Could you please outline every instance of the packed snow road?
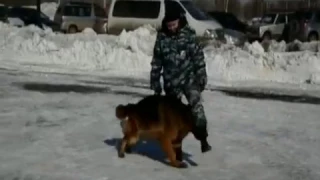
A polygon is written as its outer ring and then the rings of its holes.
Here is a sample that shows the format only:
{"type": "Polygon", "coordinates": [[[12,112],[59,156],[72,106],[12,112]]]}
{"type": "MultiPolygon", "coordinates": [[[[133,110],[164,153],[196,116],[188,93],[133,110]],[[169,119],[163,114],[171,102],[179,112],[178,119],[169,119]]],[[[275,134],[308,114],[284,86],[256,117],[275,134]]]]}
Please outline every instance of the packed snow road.
{"type": "Polygon", "coordinates": [[[16,71],[0,69],[0,179],[10,180],[14,179],[79,180],[124,180],[159,179],[163,180],[188,179],[229,180],[233,179],[250,180],[320,180],[320,138],[319,103],[306,102],[300,103],[290,103],[282,101],[266,100],[262,101],[254,98],[240,98],[227,95],[219,91],[205,91],[204,96],[204,103],[209,122],[210,142],[213,146],[213,151],[206,154],[201,154],[199,143],[189,134],[183,145],[186,157],[190,163],[189,168],[181,170],[172,168],[163,163],[164,155],[156,143],[140,143],[135,149],[135,153],[127,156],[123,160],[117,157],[115,146],[121,136],[119,123],[114,116],[114,107],[120,103],[135,102],[145,95],[152,93],[145,87],[132,84],[130,88],[120,79],[113,81],[107,78],[30,72],[16,71]]]}

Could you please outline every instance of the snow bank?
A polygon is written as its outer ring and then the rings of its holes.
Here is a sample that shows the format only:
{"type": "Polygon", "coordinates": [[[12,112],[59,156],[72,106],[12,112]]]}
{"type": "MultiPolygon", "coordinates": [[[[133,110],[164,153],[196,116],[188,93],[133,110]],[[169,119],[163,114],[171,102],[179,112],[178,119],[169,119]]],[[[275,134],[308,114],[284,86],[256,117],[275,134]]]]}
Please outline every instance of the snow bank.
{"type": "Polygon", "coordinates": [[[97,33],[91,28],[85,28],[82,32],[89,35],[97,35],[97,33]]]}
{"type": "Polygon", "coordinates": [[[272,52],[282,52],[305,51],[320,52],[320,41],[310,42],[302,42],[298,40],[296,40],[287,44],[285,41],[278,42],[274,40],[267,42],[262,42],[261,44],[265,51],[272,52]]]}
{"type": "MultiPolygon", "coordinates": [[[[49,29],[44,31],[35,26],[30,26],[23,28],[12,27],[6,24],[0,24],[0,47],[1,51],[6,52],[2,56],[3,59],[14,54],[14,58],[21,63],[60,65],[66,67],[85,70],[106,70],[115,75],[126,75],[130,76],[135,75],[139,72],[143,73],[150,68],[150,64],[151,56],[146,54],[142,50],[138,49],[145,44],[139,42],[139,35],[135,38],[127,38],[131,32],[124,32],[119,38],[103,35],[99,36],[88,29],[84,30],[84,32],[73,35],[56,34],[49,29]]],[[[141,39],[144,33],[149,31],[144,28],[141,28],[134,32],[134,34],[139,34],[141,39]]]]}
{"type": "MultiPolygon", "coordinates": [[[[56,12],[57,7],[58,7],[56,2],[43,2],[45,3],[41,3],[41,11],[46,15],[52,20],[53,20],[55,12],[56,12]]],[[[26,7],[36,8],[36,6],[28,6],[26,7]]]]}
{"type": "Polygon", "coordinates": [[[320,71],[320,54],[311,53],[307,51],[291,53],[277,52],[265,52],[259,43],[255,43],[251,44],[246,44],[244,48],[242,49],[236,47],[206,48],[206,59],[208,66],[208,70],[212,79],[228,81],[269,81],[285,83],[304,83],[309,82],[316,83],[317,77],[320,71]]]}
{"type": "Polygon", "coordinates": [[[57,4],[56,2],[53,2],[49,3],[42,3],[41,5],[41,9],[43,13],[50,17],[50,19],[52,19],[53,20],[55,12],[56,12],[57,8],[57,4]]]}
{"type": "MultiPolygon", "coordinates": [[[[150,26],[141,27],[134,31],[124,31],[118,36],[98,35],[92,32],[88,29],[83,32],[72,35],[58,34],[53,33],[50,29],[42,30],[34,26],[29,26],[25,28],[18,28],[9,26],[4,24],[0,24],[0,50],[5,53],[0,55],[0,59],[9,63],[14,60],[16,62],[22,64],[27,64],[46,65],[46,67],[57,67],[82,70],[91,71],[102,71],[109,75],[137,77],[142,78],[149,78],[150,64],[156,33],[150,26]],[[10,58],[10,62],[6,61],[10,58]]],[[[259,42],[255,42],[251,44],[246,44],[243,48],[235,47],[231,45],[224,45],[220,47],[209,46],[205,48],[205,54],[209,79],[209,83],[224,82],[230,83],[240,81],[269,81],[287,83],[309,83],[318,84],[320,80],[320,54],[309,50],[298,52],[285,52],[285,44],[281,43],[270,43],[269,47],[266,51],[259,42]]]]}
{"type": "Polygon", "coordinates": [[[139,52],[152,56],[153,52],[153,48],[156,37],[156,31],[151,26],[147,25],[141,27],[134,31],[132,31],[126,32],[124,29],[120,35],[118,41],[118,45],[125,48],[130,49],[134,52],[139,52]]]}

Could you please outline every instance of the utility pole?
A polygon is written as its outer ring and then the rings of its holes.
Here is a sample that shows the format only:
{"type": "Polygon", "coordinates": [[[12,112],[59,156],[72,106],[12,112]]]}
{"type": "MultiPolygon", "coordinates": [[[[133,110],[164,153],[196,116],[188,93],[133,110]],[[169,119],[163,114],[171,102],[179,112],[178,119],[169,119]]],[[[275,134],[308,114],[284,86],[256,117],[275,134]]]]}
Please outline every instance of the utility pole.
{"type": "Polygon", "coordinates": [[[228,11],[229,0],[225,0],[227,1],[225,7],[225,12],[229,12],[228,11]]]}
{"type": "Polygon", "coordinates": [[[37,11],[40,15],[41,9],[41,0],[36,0],[36,5],[37,11]]]}
{"type": "Polygon", "coordinates": [[[37,23],[40,27],[41,23],[40,20],[41,6],[41,0],[36,0],[37,15],[37,23]]]}

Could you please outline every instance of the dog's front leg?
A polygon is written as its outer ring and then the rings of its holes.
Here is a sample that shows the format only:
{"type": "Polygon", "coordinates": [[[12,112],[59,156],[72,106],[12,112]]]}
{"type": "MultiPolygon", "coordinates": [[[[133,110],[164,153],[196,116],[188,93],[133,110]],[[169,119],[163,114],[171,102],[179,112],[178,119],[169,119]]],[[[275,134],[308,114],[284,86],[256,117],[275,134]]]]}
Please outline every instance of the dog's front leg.
{"type": "Polygon", "coordinates": [[[125,135],[122,140],[121,143],[118,153],[118,157],[120,158],[124,158],[125,156],[125,151],[128,143],[128,139],[127,135],[125,135]]]}

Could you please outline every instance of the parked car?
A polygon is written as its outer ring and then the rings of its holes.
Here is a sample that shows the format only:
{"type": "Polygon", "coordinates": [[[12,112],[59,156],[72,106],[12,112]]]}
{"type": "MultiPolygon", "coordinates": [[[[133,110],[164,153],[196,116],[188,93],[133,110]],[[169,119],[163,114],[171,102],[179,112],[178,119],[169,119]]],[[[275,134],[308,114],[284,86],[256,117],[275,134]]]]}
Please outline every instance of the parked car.
{"type": "Polygon", "coordinates": [[[8,10],[7,6],[0,4],[0,21],[6,23],[8,22],[7,15],[8,14],[8,10]]]}
{"type": "Polygon", "coordinates": [[[258,25],[261,20],[261,17],[254,17],[252,18],[245,23],[249,26],[255,26],[257,23],[258,25]]]}
{"type": "Polygon", "coordinates": [[[54,21],[60,25],[61,30],[67,33],[75,33],[81,31],[82,31],[86,28],[91,28],[98,33],[104,33],[106,32],[105,25],[106,24],[108,20],[107,18],[107,14],[103,8],[98,5],[93,3],[81,2],[71,2],[73,1],[63,4],[59,5],[56,12],[54,17],[54,21]]]}
{"type": "Polygon", "coordinates": [[[0,20],[1,22],[9,24],[13,26],[22,27],[25,25],[23,21],[19,18],[13,17],[8,17],[9,12],[9,8],[7,6],[0,4],[0,20]]]}
{"type": "Polygon", "coordinates": [[[8,13],[8,18],[14,19],[18,19],[22,20],[24,25],[27,26],[33,24],[31,25],[35,25],[41,28],[43,28],[46,26],[52,28],[53,31],[59,31],[59,29],[58,24],[54,23],[49,17],[44,14],[45,13],[40,12],[40,16],[38,19],[38,14],[37,10],[33,8],[21,7],[10,7],[8,13]]]}
{"type": "Polygon", "coordinates": [[[295,40],[296,39],[302,41],[317,41],[319,40],[320,30],[320,10],[309,10],[307,11],[298,11],[294,13],[290,22],[289,23],[287,31],[289,36],[289,41],[295,40]]]}
{"type": "Polygon", "coordinates": [[[239,31],[243,33],[246,33],[247,29],[247,25],[239,20],[233,13],[223,12],[216,11],[212,11],[207,13],[216,20],[225,28],[234,30],[239,31]]]}
{"type": "Polygon", "coordinates": [[[282,36],[281,35],[285,26],[289,21],[290,15],[290,13],[270,13],[263,15],[260,22],[248,28],[248,35],[250,39],[259,39],[264,40],[277,39],[282,36]]]}
{"type": "Polygon", "coordinates": [[[199,38],[208,39],[215,39],[220,41],[224,41],[226,37],[233,40],[233,42],[238,43],[242,37],[237,37],[235,33],[229,31],[225,32],[221,24],[207,14],[201,10],[190,0],[112,0],[109,11],[107,29],[108,33],[113,34],[120,34],[124,30],[133,30],[143,25],[148,24],[152,26],[157,29],[161,27],[162,20],[164,16],[166,9],[174,6],[180,9],[185,15],[187,19],[190,26],[195,29],[196,33],[199,38]]]}

